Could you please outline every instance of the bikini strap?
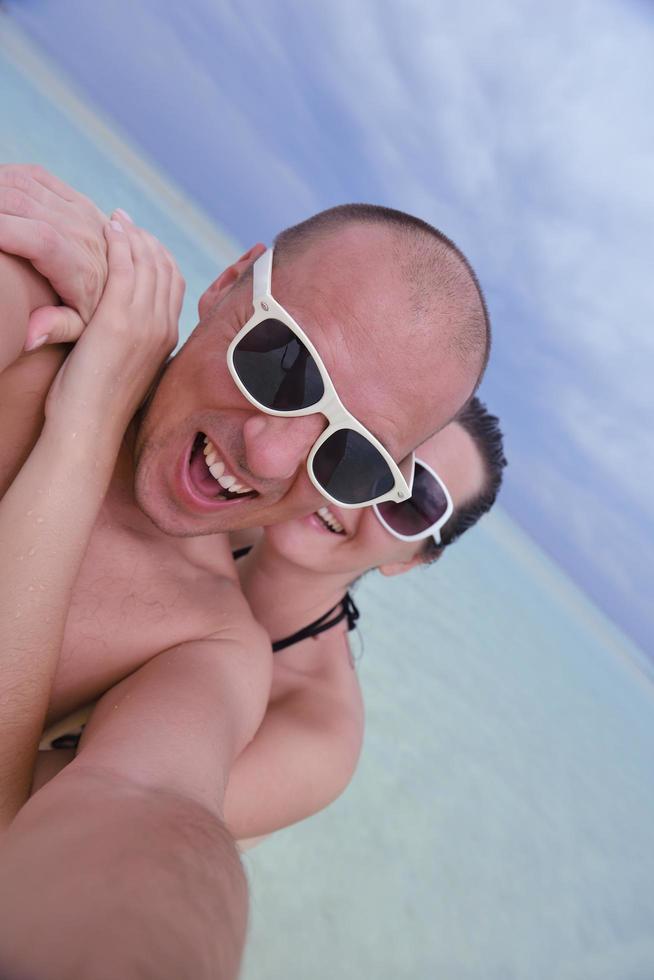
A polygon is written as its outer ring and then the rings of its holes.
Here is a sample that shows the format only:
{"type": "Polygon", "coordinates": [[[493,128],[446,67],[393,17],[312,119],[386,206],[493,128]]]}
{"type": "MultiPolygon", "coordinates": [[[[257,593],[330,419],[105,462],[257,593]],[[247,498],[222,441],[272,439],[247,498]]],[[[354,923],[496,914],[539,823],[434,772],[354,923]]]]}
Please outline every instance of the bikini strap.
{"type": "Polygon", "coordinates": [[[316,636],[323,632],[332,628],[347,618],[348,632],[353,630],[360,615],[359,611],[348,591],[338,604],[310,624],[285,638],[272,643],[273,652],[278,652],[309,637],[316,636]]]}

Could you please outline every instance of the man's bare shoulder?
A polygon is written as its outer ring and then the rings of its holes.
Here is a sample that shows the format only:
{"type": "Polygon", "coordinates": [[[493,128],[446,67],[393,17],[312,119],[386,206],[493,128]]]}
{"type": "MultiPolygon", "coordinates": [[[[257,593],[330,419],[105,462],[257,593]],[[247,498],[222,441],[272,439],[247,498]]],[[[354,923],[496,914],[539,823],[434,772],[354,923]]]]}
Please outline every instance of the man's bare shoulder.
{"type": "Polygon", "coordinates": [[[101,696],[106,690],[164,650],[180,644],[209,638],[230,639],[245,630],[258,628],[240,591],[227,540],[178,539],[146,528],[133,502],[119,507],[114,499],[106,501],[95,527],[74,590],[67,620],[62,652],[53,684],[47,723],[59,720],[77,707],[101,696]]]}
{"type": "Polygon", "coordinates": [[[207,639],[233,639],[240,643],[244,630],[250,631],[258,637],[262,635],[266,637],[266,645],[270,647],[270,640],[262,626],[255,620],[250,607],[241,590],[238,580],[229,575],[224,574],[215,576],[214,580],[215,588],[215,608],[216,626],[207,633],[207,639]]]}
{"type": "MultiPolygon", "coordinates": [[[[168,724],[175,730],[175,707],[177,700],[190,690],[218,691],[229,677],[231,696],[240,698],[246,707],[263,682],[269,686],[271,653],[270,640],[264,629],[255,620],[234,575],[222,574],[215,568],[198,568],[180,557],[176,567],[177,587],[188,596],[183,601],[177,588],[171,591],[166,572],[155,588],[158,603],[169,594],[174,608],[166,610],[163,604],[152,607],[153,597],[146,591],[140,605],[131,607],[131,621],[124,625],[119,615],[110,615],[108,622],[115,624],[100,661],[93,666],[95,642],[88,620],[84,620],[86,645],[72,644],[74,649],[59,666],[55,686],[56,695],[51,705],[47,728],[41,740],[41,747],[50,749],[54,740],[79,733],[94,714],[95,701],[113,704],[111,691],[126,677],[164,654],[174,652],[183,674],[162,672],[148,688],[147,702],[156,718],[161,708],[164,729],[168,724]],[[232,672],[215,674],[226,657],[235,666],[232,672]],[[129,661],[120,657],[131,642],[133,646],[129,661]],[[90,701],[80,710],[70,711],[70,707],[86,699],[90,701]],[[106,661],[113,655],[117,660],[113,671],[106,661]],[[141,605],[150,617],[142,618],[141,605]]],[[[33,792],[45,783],[64,765],[70,761],[70,754],[47,751],[40,753],[33,792]]],[[[105,579],[96,587],[102,590],[105,603],[112,588],[105,579]]],[[[115,579],[112,586],[128,596],[120,601],[136,602],[115,579]]],[[[94,596],[96,620],[100,613],[102,595],[94,596]]],[[[150,712],[143,714],[143,727],[153,723],[150,712]]],[[[138,565],[138,557],[132,552],[131,561],[138,565]]],[[[156,559],[161,572],[161,555],[156,559]]],[[[109,527],[117,535],[115,524],[109,527]]]]}

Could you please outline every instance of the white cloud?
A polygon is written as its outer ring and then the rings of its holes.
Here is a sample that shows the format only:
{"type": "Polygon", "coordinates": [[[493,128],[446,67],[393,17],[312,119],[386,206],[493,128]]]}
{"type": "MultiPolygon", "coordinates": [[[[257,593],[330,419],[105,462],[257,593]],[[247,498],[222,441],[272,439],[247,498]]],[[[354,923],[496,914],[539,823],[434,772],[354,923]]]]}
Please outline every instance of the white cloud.
{"type": "MultiPolygon", "coordinates": [[[[643,527],[654,519],[654,457],[651,434],[654,295],[650,245],[654,200],[654,131],[650,125],[649,93],[654,82],[654,28],[637,9],[606,2],[455,4],[442,0],[380,5],[373,0],[337,1],[312,12],[297,28],[306,41],[303,66],[294,76],[310,80],[305,92],[295,93],[292,108],[318,153],[329,134],[317,129],[313,90],[327,95],[352,143],[344,148],[351,160],[363,163],[371,194],[430,218],[463,245],[481,270],[486,284],[503,296],[512,322],[497,322],[500,379],[514,370],[507,410],[515,427],[537,423],[531,438],[521,440],[508,477],[523,493],[532,495],[543,528],[564,526],[569,566],[617,611],[622,601],[643,624],[650,614],[638,589],[651,558],[638,547],[643,527]],[[611,541],[609,561],[598,543],[611,541]]],[[[263,45],[274,30],[274,14],[268,6],[266,29],[257,36],[263,45]]]]}
{"type": "MultiPolygon", "coordinates": [[[[550,433],[533,432],[534,457],[523,448],[509,476],[526,493],[534,496],[544,528],[564,524],[575,570],[617,613],[624,602],[644,626],[652,614],[641,583],[652,576],[650,552],[641,548],[643,529],[654,521],[654,452],[652,448],[654,337],[654,278],[651,274],[651,231],[654,214],[654,131],[650,126],[649,92],[654,81],[654,37],[651,24],[629,8],[599,3],[524,5],[516,18],[516,4],[476,6],[476,17],[470,17],[470,6],[431,2],[415,6],[397,31],[388,28],[387,13],[372,3],[359,4],[362,20],[379,22],[363,36],[342,35],[343,59],[355,72],[331,80],[345,106],[355,81],[355,113],[365,134],[368,161],[381,161],[380,184],[390,192],[399,187],[418,212],[433,217],[443,214],[442,197],[449,196],[456,232],[500,291],[513,295],[527,322],[509,325],[526,373],[516,381],[512,409],[519,417],[521,401],[533,404],[550,433]],[[559,439],[569,450],[544,461],[547,447],[559,439]]],[[[331,6],[330,15],[338,19],[340,8],[331,6]]]]}

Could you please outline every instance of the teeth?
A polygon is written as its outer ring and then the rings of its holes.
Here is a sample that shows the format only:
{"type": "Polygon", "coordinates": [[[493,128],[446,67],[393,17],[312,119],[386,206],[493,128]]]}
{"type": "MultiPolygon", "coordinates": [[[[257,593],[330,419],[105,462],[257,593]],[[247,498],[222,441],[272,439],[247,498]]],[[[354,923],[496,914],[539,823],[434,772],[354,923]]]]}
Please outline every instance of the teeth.
{"type": "Polygon", "coordinates": [[[341,534],[344,530],[342,525],[328,508],[329,507],[323,506],[317,512],[323,521],[331,529],[341,534]]]}
{"type": "Polygon", "coordinates": [[[220,458],[215,446],[207,436],[205,436],[203,451],[205,457],[205,461],[213,478],[217,481],[222,488],[236,494],[244,494],[252,492],[252,488],[244,484],[238,482],[236,477],[226,472],[225,464],[220,458]]]}

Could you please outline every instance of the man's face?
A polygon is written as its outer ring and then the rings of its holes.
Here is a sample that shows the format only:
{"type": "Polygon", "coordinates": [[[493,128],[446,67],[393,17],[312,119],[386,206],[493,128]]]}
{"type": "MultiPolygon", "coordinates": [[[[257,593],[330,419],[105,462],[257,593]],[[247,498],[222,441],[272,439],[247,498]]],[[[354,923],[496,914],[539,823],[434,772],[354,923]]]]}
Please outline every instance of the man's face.
{"type": "MultiPolygon", "coordinates": [[[[225,285],[212,293],[219,303],[210,312],[201,302],[201,322],[164,373],[140,426],[136,447],[136,494],[139,505],[158,527],[174,536],[199,535],[280,522],[315,511],[324,501],[307,476],[306,458],[327,421],[321,414],[281,419],[261,413],[239,392],[227,368],[226,352],[230,342],[252,313],[251,283],[233,286],[225,285]],[[223,489],[207,472],[203,450],[207,438],[223,476],[232,476],[246,494],[223,489]]],[[[394,261],[393,239],[385,228],[371,225],[352,225],[315,243],[273,271],[272,293],[306,332],[318,350],[343,403],[354,416],[379,439],[396,461],[401,461],[417,445],[449,420],[474,390],[479,364],[463,364],[439,342],[438,324],[420,322],[413,316],[411,298],[394,261]]]]}

